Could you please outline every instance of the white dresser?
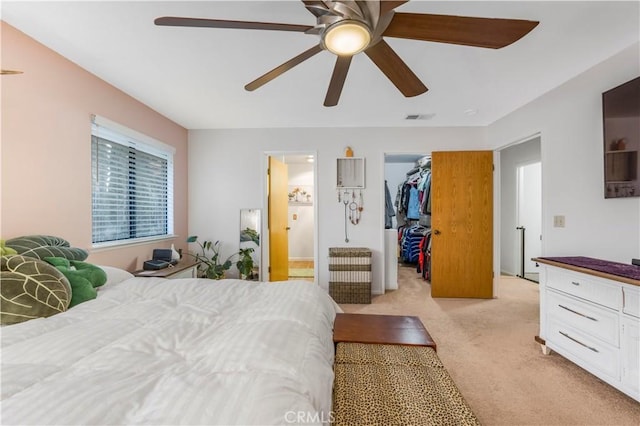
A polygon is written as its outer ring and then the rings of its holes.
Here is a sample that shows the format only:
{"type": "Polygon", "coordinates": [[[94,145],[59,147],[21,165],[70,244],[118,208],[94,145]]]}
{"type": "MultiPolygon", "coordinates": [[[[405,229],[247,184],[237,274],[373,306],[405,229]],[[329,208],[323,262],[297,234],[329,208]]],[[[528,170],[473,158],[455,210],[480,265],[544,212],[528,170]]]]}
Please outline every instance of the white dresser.
{"type": "Polygon", "coordinates": [[[570,360],[640,402],[640,281],[548,260],[543,258],[536,258],[540,267],[540,336],[543,341],[543,352],[548,354],[550,349],[570,360]]]}

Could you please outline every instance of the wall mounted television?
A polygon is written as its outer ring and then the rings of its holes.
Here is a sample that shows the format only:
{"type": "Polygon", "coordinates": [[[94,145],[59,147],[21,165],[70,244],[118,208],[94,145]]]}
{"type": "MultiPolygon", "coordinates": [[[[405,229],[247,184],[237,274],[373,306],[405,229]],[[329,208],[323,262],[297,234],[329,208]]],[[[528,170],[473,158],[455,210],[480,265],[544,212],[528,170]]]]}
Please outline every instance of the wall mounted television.
{"type": "Polygon", "coordinates": [[[602,94],[604,145],[604,190],[605,198],[640,197],[640,164],[638,160],[638,154],[640,150],[640,76],[625,83],[611,89],[602,94]]]}

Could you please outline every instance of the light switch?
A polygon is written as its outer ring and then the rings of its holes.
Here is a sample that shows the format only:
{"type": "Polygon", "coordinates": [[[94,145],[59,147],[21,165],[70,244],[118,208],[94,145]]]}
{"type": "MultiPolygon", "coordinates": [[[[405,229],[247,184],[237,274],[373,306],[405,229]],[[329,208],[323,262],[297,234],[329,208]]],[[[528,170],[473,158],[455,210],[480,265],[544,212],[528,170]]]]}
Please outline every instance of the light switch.
{"type": "Polygon", "coordinates": [[[563,215],[558,215],[554,216],[554,227],[559,227],[564,228],[565,226],[565,216],[563,215]]]}

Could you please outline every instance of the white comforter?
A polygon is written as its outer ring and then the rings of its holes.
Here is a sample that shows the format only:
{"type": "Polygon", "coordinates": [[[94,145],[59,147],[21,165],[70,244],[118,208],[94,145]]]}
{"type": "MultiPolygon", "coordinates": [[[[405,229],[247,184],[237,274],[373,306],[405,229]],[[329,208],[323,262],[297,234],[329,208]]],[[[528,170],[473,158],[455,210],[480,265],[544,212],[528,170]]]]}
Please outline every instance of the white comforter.
{"type": "Polygon", "coordinates": [[[150,278],[133,278],[100,290],[97,299],[81,304],[62,314],[2,328],[1,424],[81,424],[88,425],[163,424],[276,424],[326,422],[330,417],[333,370],[332,328],[337,306],[323,290],[308,282],[257,283],[235,280],[214,281],[191,279],[169,280],[150,278]]]}

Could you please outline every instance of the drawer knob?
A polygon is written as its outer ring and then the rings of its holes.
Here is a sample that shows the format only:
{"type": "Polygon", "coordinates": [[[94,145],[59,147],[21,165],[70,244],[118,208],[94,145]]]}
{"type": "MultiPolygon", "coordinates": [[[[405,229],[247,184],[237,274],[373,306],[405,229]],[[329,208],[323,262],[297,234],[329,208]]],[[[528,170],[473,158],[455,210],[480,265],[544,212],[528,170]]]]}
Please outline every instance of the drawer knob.
{"type": "Polygon", "coordinates": [[[575,281],[571,281],[572,284],[578,286],[580,285],[580,283],[575,281]]]}

